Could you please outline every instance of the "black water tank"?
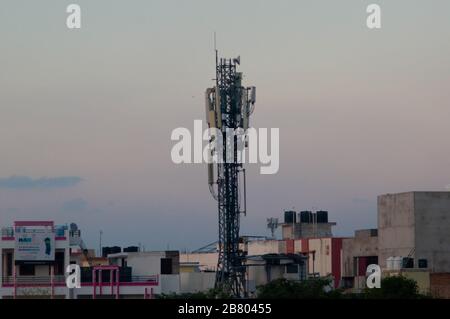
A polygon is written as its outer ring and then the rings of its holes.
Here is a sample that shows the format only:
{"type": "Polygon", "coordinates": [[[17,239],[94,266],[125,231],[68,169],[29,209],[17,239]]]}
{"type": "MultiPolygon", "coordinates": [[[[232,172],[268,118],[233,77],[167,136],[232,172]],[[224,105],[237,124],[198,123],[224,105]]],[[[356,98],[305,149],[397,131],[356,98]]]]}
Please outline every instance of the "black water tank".
{"type": "Polygon", "coordinates": [[[328,211],[318,211],[316,215],[317,221],[317,223],[328,223],[328,211]]]}
{"type": "Polygon", "coordinates": [[[110,248],[110,254],[114,254],[121,253],[122,251],[121,247],[115,246],[111,247],[110,248]]]}
{"type": "Polygon", "coordinates": [[[294,211],[285,211],[285,214],[284,219],[285,223],[290,224],[296,223],[296,212],[294,211]]]}
{"type": "Polygon", "coordinates": [[[418,267],[421,268],[428,268],[428,263],[427,259],[419,259],[418,262],[418,267]]]}
{"type": "Polygon", "coordinates": [[[111,254],[111,248],[109,247],[102,247],[102,257],[105,257],[103,258],[107,257],[108,254],[111,254]]]}
{"type": "Polygon", "coordinates": [[[313,216],[311,211],[302,211],[300,214],[300,222],[303,223],[312,223],[312,216],[313,216]]]}
{"type": "Polygon", "coordinates": [[[414,268],[414,260],[415,259],[406,257],[404,258],[403,259],[402,264],[402,268],[406,268],[409,269],[414,268]]]}
{"type": "Polygon", "coordinates": [[[128,253],[139,252],[139,247],[135,246],[131,246],[124,248],[123,251],[124,252],[128,253]]]}

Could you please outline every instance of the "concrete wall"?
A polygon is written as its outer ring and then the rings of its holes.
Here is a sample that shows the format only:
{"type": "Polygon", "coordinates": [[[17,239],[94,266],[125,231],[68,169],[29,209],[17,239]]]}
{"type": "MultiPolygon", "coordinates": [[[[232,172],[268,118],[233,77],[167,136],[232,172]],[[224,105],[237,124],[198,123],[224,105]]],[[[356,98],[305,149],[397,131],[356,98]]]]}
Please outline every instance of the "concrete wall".
{"type": "Polygon", "coordinates": [[[201,271],[216,271],[217,267],[218,259],[218,253],[214,252],[215,253],[181,253],[180,256],[180,262],[183,263],[199,263],[199,267],[201,271]]]}
{"type": "Polygon", "coordinates": [[[320,274],[320,276],[326,276],[332,273],[332,252],[331,254],[332,247],[331,238],[319,238],[315,239],[309,239],[309,251],[316,251],[315,256],[314,269],[313,266],[313,260],[312,255],[310,255],[308,268],[310,273],[314,272],[320,274]]]}
{"type": "Polygon", "coordinates": [[[271,265],[266,268],[266,261],[259,261],[253,260],[248,262],[253,265],[248,268],[248,281],[251,282],[251,285],[257,287],[261,285],[267,284],[269,282],[277,279],[284,278],[286,265],[271,265]]]}
{"type": "Polygon", "coordinates": [[[292,239],[309,238],[313,238],[332,237],[332,228],[336,223],[318,223],[314,224],[310,223],[296,223],[294,224],[284,224],[282,227],[282,235],[283,239],[292,239]]]}
{"type": "Polygon", "coordinates": [[[285,239],[293,239],[295,238],[294,231],[294,226],[290,224],[284,224],[286,225],[282,225],[282,238],[285,239]]]}
{"type": "Polygon", "coordinates": [[[416,247],[415,256],[415,263],[419,259],[427,259],[429,269],[433,272],[450,272],[450,192],[416,192],[414,195],[415,219],[415,243],[416,247]]]}
{"type": "Polygon", "coordinates": [[[374,236],[377,230],[367,229],[369,230],[359,230],[355,232],[355,237],[343,239],[342,256],[342,277],[353,277],[356,275],[355,270],[354,258],[359,257],[378,256],[378,236],[374,236]]]}
{"type": "Polygon", "coordinates": [[[414,228],[415,224],[414,209],[414,193],[403,193],[401,194],[391,194],[383,195],[378,197],[378,216],[379,256],[379,264],[384,270],[386,267],[386,258],[393,256],[408,256],[415,246],[415,235],[414,228]]]}
{"type": "Polygon", "coordinates": [[[179,274],[179,252],[175,251],[162,251],[160,252],[135,252],[115,254],[109,255],[110,262],[115,265],[122,265],[122,259],[125,259],[128,267],[132,267],[132,276],[148,276],[161,274],[161,259],[166,258],[170,258],[172,261],[172,274],[179,274]]]}
{"type": "Polygon", "coordinates": [[[178,274],[174,274],[172,275],[160,275],[160,279],[161,293],[166,294],[176,293],[180,293],[180,275],[178,274]]]}
{"type": "Polygon", "coordinates": [[[407,278],[416,281],[420,293],[426,295],[430,294],[430,273],[427,271],[416,271],[410,270],[412,271],[402,271],[402,275],[407,278]]]}
{"type": "Polygon", "coordinates": [[[285,241],[271,240],[264,241],[260,240],[262,241],[254,241],[248,242],[248,255],[251,256],[255,256],[269,254],[274,254],[285,253],[286,248],[285,241]]]}
{"type": "MultiPolygon", "coordinates": [[[[297,253],[303,252],[302,240],[302,239],[297,239],[295,240],[294,241],[294,252],[297,253]]],[[[304,239],[303,240],[307,240],[308,239],[304,239]]]]}
{"type": "Polygon", "coordinates": [[[127,266],[132,268],[132,272],[133,276],[145,276],[156,275],[161,273],[161,258],[165,258],[165,252],[147,252],[145,253],[128,253],[127,262],[127,266]]]}
{"type": "Polygon", "coordinates": [[[214,288],[215,283],[215,279],[216,273],[214,272],[193,272],[189,273],[180,273],[180,281],[181,285],[180,289],[182,293],[186,293],[205,292],[210,289],[214,288]]]}
{"type": "Polygon", "coordinates": [[[378,197],[379,258],[379,263],[382,268],[386,269],[386,259],[391,256],[397,256],[406,257],[411,253],[417,268],[419,259],[427,259],[430,272],[450,272],[450,192],[410,192],[408,193],[383,195],[378,197]]]}
{"type": "Polygon", "coordinates": [[[343,258],[342,271],[343,277],[353,277],[355,276],[354,265],[354,256],[356,250],[355,246],[355,238],[349,238],[343,240],[343,258]]]}

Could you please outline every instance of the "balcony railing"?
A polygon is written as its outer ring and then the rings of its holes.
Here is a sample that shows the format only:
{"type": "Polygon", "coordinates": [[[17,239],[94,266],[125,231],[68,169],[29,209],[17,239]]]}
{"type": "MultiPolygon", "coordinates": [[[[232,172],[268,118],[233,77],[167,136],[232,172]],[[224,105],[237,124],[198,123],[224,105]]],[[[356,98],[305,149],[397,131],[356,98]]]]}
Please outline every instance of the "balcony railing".
{"type": "MultiPolygon", "coordinates": [[[[51,287],[51,276],[16,276],[16,285],[20,287],[51,287]]],[[[154,286],[159,284],[159,275],[153,275],[151,276],[120,276],[120,284],[125,286],[130,285],[149,285],[154,286]]],[[[10,287],[14,286],[14,276],[2,276],[2,286],[6,287],[10,287]]],[[[54,276],[53,281],[54,286],[65,286],[65,276],[57,275],[59,276],[54,276]]],[[[87,280],[90,278],[81,278],[81,282],[82,286],[93,286],[92,280],[87,280]]],[[[111,284],[109,280],[102,281],[102,285],[107,286],[111,284]]],[[[100,284],[97,277],[96,286],[100,284]]],[[[116,284],[114,279],[114,284],[116,284]]]]}
{"type": "MultiPolygon", "coordinates": [[[[51,286],[51,276],[16,276],[16,286],[29,286],[31,287],[36,286],[51,286]]],[[[2,276],[2,286],[14,286],[14,276],[2,276]]],[[[57,286],[65,285],[65,276],[54,276],[53,281],[54,285],[57,286]]]]}

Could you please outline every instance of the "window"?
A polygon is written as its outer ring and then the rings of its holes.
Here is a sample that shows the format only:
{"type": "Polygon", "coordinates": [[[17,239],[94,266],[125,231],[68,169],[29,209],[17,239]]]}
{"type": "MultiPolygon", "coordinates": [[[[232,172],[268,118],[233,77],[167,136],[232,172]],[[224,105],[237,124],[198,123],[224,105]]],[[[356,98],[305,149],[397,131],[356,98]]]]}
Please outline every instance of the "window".
{"type": "Polygon", "coordinates": [[[34,276],[35,274],[35,265],[29,264],[22,264],[24,265],[20,265],[19,270],[19,275],[22,276],[34,276]]]}
{"type": "Polygon", "coordinates": [[[57,275],[64,275],[64,270],[65,272],[64,265],[64,252],[55,252],[55,263],[54,274],[57,275]]]}
{"type": "Polygon", "coordinates": [[[367,256],[367,261],[368,265],[373,264],[378,264],[378,256],[369,256],[368,258],[367,256]]]}
{"type": "Polygon", "coordinates": [[[162,258],[161,261],[161,273],[162,275],[167,274],[172,274],[172,259],[170,258],[162,258]]]}
{"type": "Polygon", "coordinates": [[[7,253],[6,256],[6,269],[6,275],[8,276],[12,276],[13,274],[13,254],[11,253],[7,253]]]}
{"type": "Polygon", "coordinates": [[[296,264],[290,264],[286,265],[286,273],[291,274],[297,274],[298,272],[298,265],[296,264]]]}

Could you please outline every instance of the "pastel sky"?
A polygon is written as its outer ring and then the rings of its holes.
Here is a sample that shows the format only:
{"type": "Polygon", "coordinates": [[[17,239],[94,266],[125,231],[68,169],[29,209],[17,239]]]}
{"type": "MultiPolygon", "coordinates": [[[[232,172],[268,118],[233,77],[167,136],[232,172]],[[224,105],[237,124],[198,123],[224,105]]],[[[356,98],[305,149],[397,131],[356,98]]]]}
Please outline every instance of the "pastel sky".
{"type": "Polygon", "coordinates": [[[284,209],[304,210],[313,208],[329,210],[331,220],[338,222],[335,235],[350,236],[355,229],[376,227],[376,197],[381,194],[414,190],[446,190],[450,184],[450,2],[446,0],[349,1],[177,0],[142,1],[82,0],[3,0],[0,5],[0,226],[9,226],[16,220],[54,220],[58,223],[78,222],[89,247],[98,248],[98,232],[103,229],[104,245],[144,245],[146,249],[193,249],[217,239],[217,208],[209,193],[205,165],[173,165],[170,156],[172,130],[178,127],[193,128],[193,120],[204,118],[204,89],[212,85],[214,75],[213,32],[217,32],[220,54],[229,58],[241,55],[246,84],[257,86],[257,106],[252,122],[254,127],[280,127],[280,172],[272,176],[259,175],[259,165],[250,165],[248,175],[248,216],[242,219],[242,234],[269,235],[265,223],[267,217],[281,217],[284,209]],[[66,28],[66,6],[76,2],[82,7],[82,29],[74,31],[66,28]],[[376,2],[382,7],[382,30],[369,30],[366,26],[366,6],[376,2]]]}

